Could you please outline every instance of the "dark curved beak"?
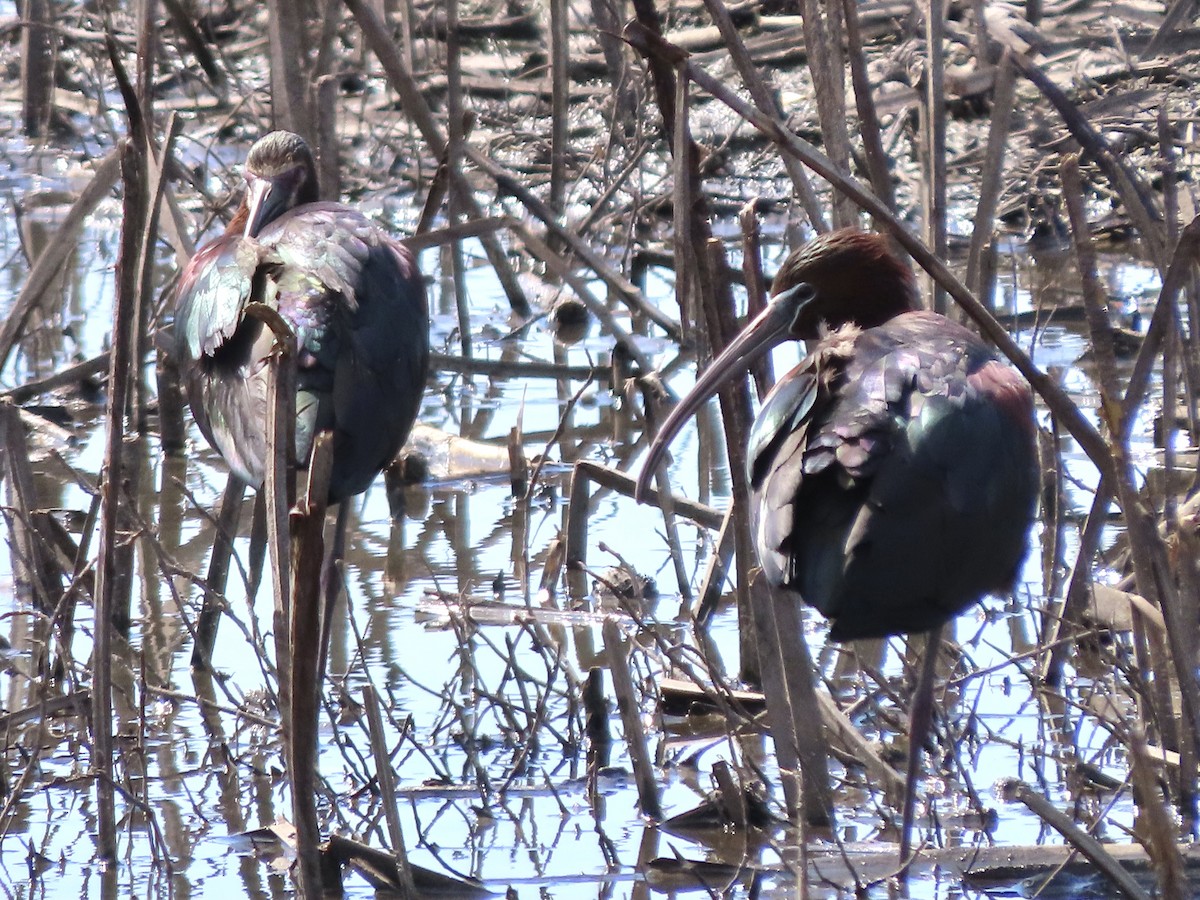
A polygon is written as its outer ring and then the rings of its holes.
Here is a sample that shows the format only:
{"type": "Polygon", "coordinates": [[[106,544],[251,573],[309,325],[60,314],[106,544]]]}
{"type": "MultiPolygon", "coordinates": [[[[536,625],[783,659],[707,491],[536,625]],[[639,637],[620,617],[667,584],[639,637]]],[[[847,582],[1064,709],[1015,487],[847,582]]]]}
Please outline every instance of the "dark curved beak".
{"type": "Polygon", "coordinates": [[[670,443],[684,424],[697,412],[699,408],[727,382],[746,373],[752,360],[789,339],[798,314],[816,297],[814,289],[808,283],[801,283],[773,297],[768,305],[708,367],[698,379],[692,390],[677,404],[659,430],[646,456],[634,492],[635,501],[642,502],[651,479],[657,471],[670,443]]]}

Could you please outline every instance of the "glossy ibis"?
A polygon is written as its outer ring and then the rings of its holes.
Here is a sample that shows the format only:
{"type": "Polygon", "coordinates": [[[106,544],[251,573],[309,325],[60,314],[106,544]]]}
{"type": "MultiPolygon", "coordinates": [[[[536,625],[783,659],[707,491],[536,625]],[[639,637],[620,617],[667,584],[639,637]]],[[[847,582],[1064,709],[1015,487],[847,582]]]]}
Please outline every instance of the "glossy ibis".
{"type": "MultiPolygon", "coordinates": [[[[333,436],[328,501],[335,504],[364,491],[400,450],[415,420],[423,393],[429,357],[429,318],[423,281],[410,251],[354,209],[338,203],[319,202],[316,169],[308,145],[296,134],[277,130],[253,144],[245,164],[246,194],[224,234],[198,251],[183,271],[176,296],[175,346],[190,405],[201,431],[238,478],[257,488],[266,475],[269,359],[275,348],[274,332],[247,310],[255,302],[272,307],[296,334],[296,465],[306,466],[316,434],[327,429],[333,436]]],[[[348,504],[340,503],[334,541],[321,566],[325,600],[318,672],[323,672],[332,608],[341,587],[334,561],[342,557],[348,504]]],[[[206,598],[197,633],[193,663],[207,668],[220,608],[206,598]]]]}
{"type": "MultiPolygon", "coordinates": [[[[1036,501],[1038,479],[1032,399],[1029,387],[970,330],[940,315],[919,309],[914,276],[881,236],[846,228],[817,238],[791,254],[773,281],[771,303],[711,365],[664,423],[639,474],[639,497],[680,427],[726,380],[745,374],[749,361],[789,338],[817,341],[809,356],[778,382],[764,401],[750,433],[747,458],[752,536],[764,575],[776,594],[807,602],[830,621],[829,636],[838,641],[935,630],[990,591],[1009,590],[1018,574],[1036,501]]],[[[916,758],[928,727],[936,643],[931,642],[913,705],[909,786],[901,847],[907,849],[916,758]]]]}
{"type": "Polygon", "coordinates": [[[266,419],[268,359],[274,345],[273,333],[259,320],[244,314],[249,303],[262,302],[276,309],[294,330],[297,337],[296,455],[302,465],[307,459],[315,433],[327,429],[333,432],[333,460],[329,499],[333,503],[364,491],[401,448],[415,420],[423,392],[429,355],[429,321],[423,281],[410,251],[354,209],[338,203],[318,202],[317,175],[311,151],[298,135],[277,130],[254,143],[245,162],[246,195],[224,234],[198,251],[183,272],[176,297],[175,340],[191,409],[203,434],[238,476],[254,487],[264,480],[267,450],[266,419]]]}

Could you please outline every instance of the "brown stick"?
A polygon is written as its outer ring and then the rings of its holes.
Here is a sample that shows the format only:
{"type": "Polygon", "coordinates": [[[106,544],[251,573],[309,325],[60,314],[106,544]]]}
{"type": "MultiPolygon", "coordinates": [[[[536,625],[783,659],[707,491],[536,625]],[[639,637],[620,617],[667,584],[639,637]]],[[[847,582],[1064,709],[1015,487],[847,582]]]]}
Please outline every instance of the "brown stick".
{"type": "Polygon", "coordinates": [[[968,254],[966,287],[990,306],[991,286],[986,283],[983,255],[994,234],[994,225],[1003,178],[1003,166],[1015,96],[1015,73],[1007,52],[1001,58],[997,72],[993,97],[993,104],[978,199],[968,254]]]}
{"type": "Polygon", "coordinates": [[[801,802],[802,822],[807,825],[820,826],[833,825],[836,820],[832,789],[828,767],[829,751],[824,722],[817,696],[816,680],[817,671],[807,644],[800,606],[795,598],[775,593],[766,579],[760,576],[758,580],[765,586],[765,601],[773,609],[775,635],[767,635],[757,631],[761,619],[756,615],[755,624],[760,647],[769,648],[773,643],[781,668],[796,744],[802,785],[801,802]]]}
{"type": "MultiPolygon", "coordinates": [[[[782,118],[782,112],[776,95],[769,89],[749,54],[724,0],[704,0],[705,6],[718,28],[723,42],[754,103],[763,111],[777,118],[782,118]]],[[[796,195],[815,231],[821,232],[828,229],[820,201],[803,167],[793,157],[784,157],[783,163],[795,190],[796,195]]]]}
{"type": "Polygon", "coordinates": [[[1162,897],[1168,900],[1183,900],[1193,895],[1187,886],[1187,877],[1183,859],[1176,841],[1176,828],[1163,802],[1156,775],[1156,768],[1148,755],[1145,736],[1135,731],[1128,742],[1130,753],[1130,772],[1135,791],[1135,799],[1140,812],[1138,836],[1154,863],[1154,869],[1162,897]]]}
{"type": "Polygon", "coordinates": [[[1025,783],[1014,779],[1008,779],[1004,784],[1005,790],[1011,793],[1045,823],[1056,830],[1074,847],[1090,860],[1109,881],[1130,900],[1149,900],[1149,897],[1117,861],[1113,859],[1098,840],[1080,829],[1063,813],[1025,783]]]}
{"type": "Polygon", "coordinates": [[[36,140],[44,137],[48,128],[53,110],[57,34],[52,26],[54,5],[46,0],[28,0],[21,6],[22,24],[20,55],[21,64],[22,112],[25,136],[36,140]]]}
{"type": "Polygon", "coordinates": [[[569,89],[570,85],[569,62],[569,22],[570,4],[565,0],[549,0],[550,35],[550,68],[552,77],[550,179],[550,207],[561,215],[564,210],[566,171],[569,137],[569,89]]]}
{"type": "Polygon", "coordinates": [[[1154,205],[1150,189],[1129,166],[1125,159],[1117,156],[1079,110],[1036,64],[1021,53],[1013,52],[1010,56],[1018,70],[1039,89],[1057,110],[1074,137],[1105,174],[1121,199],[1131,219],[1145,242],[1154,263],[1161,273],[1165,272],[1167,261],[1163,222],[1154,205]]]}
{"type": "Polygon", "coordinates": [[[312,146],[318,146],[317,135],[313,124],[311,87],[312,62],[307,51],[310,41],[306,33],[308,23],[299,6],[288,0],[267,0],[268,30],[272,104],[276,127],[287,129],[300,135],[312,146]]]}
{"type": "Polygon", "coordinates": [[[628,662],[628,650],[616,620],[610,617],[605,619],[602,628],[604,643],[637,788],[642,814],[653,820],[661,820],[662,813],[658,795],[658,789],[641,719],[640,710],[628,662]]]}
{"type": "Polygon", "coordinates": [[[366,712],[378,791],[383,808],[397,868],[400,900],[413,900],[417,895],[398,812],[391,759],[388,752],[378,696],[373,686],[368,683],[363,688],[363,707],[366,712]]]}
{"type": "Polygon", "coordinates": [[[223,493],[215,525],[214,545],[205,582],[205,589],[202,607],[196,623],[193,653],[191,663],[196,669],[209,670],[218,629],[230,564],[233,553],[233,540],[236,535],[246,484],[235,475],[230,474],[223,493]]]}
{"type": "Polygon", "coordinates": [[[122,144],[120,159],[125,189],[124,210],[113,321],[113,344],[110,360],[105,439],[105,460],[100,482],[101,509],[96,583],[92,697],[93,763],[96,778],[98,827],[97,853],[100,858],[116,862],[115,798],[113,769],[112,636],[114,615],[125,603],[116,595],[121,576],[117,563],[119,513],[125,422],[134,344],[133,320],[137,287],[137,260],[140,256],[141,224],[145,211],[143,148],[133,137],[122,144]]]}
{"type": "MultiPolygon", "coordinates": [[[[155,263],[160,214],[166,181],[165,176],[167,161],[172,158],[174,143],[183,123],[172,113],[168,121],[161,150],[156,154],[152,135],[148,132],[143,134],[147,167],[147,212],[139,262],[139,280],[135,318],[136,327],[135,376],[132,384],[133,392],[131,410],[138,431],[144,434],[147,430],[151,403],[145,369],[152,344],[150,329],[153,308],[155,263]]],[[[144,92],[151,95],[150,75],[142,72],[149,64],[139,56],[139,88],[145,82],[144,92]]],[[[153,4],[148,2],[145,7],[152,8],[153,4]]]]}
{"type": "Polygon", "coordinates": [[[869,78],[859,19],[859,8],[856,0],[842,0],[842,15],[848,43],[848,58],[867,171],[874,192],[889,209],[895,210],[894,190],[887,155],[883,145],[878,115],[875,106],[869,78]]]}
{"type": "Polygon", "coordinates": [[[301,864],[301,883],[320,883],[320,838],[316,802],[318,783],[317,769],[321,678],[319,669],[324,653],[320,645],[322,634],[321,612],[323,603],[321,574],[324,555],[323,533],[332,461],[332,433],[323,430],[314,437],[308,468],[308,482],[304,497],[289,517],[291,552],[291,613],[289,625],[290,677],[291,734],[285,744],[288,772],[292,788],[293,817],[297,832],[297,849],[301,864]]]}
{"type": "MultiPolygon", "coordinates": [[[[909,745],[906,770],[899,853],[899,861],[902,872],[906,873],[912,861],[912,829],[915,817],[917,788],[920,780],[921,764],[926,740],[929,736],[933,719],[933,696],[936,678],[937,660],[940,652],[944,626],[939,626],[923,637],[924,651],[909,713],[909,745]]],[[[915,636],[910,636],[911,643],[915,636]]]]}
{"type": "MultiPolygon", "coordinates": [[[[845,102],[844,77],[839,5],[835,3],[823,3],[819,0],[802,0],[804,38],[807,55],[806,61],[811,73],[823,141],[836,168],[841,172],[849,173],[851,154],[845,102]]],[[[840,192],[836,183],[831,182],[833,186],[833,221],[837,227],[853,225],[856,217],[851,198],[840,192]]]]}
{"type": "MultiPolygon", "coordinates": [[[[946,128],[944,60],[945,8],[944,0],[925,0],[924,8],[926,47],[926,81],[922,107],[923,143],[925,162],[925,208],[926,240],[932,251],[940,260],[947,256],[946,190],[946,128]]],[[[931,307],[943,315],[947,308],[945,290],[935,283],[931,307]]]]}
{"type": "MultiPolygon", "coordinates": [[[[767,292],[761,266],[760,238],[756,211],[757,201],[749,201],[739,213],[739,223],[743,238],[742,269],[747,295],[747,317],[753,319],[766,308],[767,292]]],[[[773,366],[770,354],[763,354],[751,364],[751,373],[754,379],[759,401],[763,400],[775,382],[773,366]]]]}

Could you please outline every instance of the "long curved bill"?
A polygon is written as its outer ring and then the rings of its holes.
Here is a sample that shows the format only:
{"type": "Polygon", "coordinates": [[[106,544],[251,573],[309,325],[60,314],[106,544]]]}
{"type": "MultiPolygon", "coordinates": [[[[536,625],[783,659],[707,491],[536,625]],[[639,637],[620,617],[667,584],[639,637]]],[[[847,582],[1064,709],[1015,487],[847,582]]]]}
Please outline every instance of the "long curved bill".
{"type": "Polygon", "coordinates": [[[284,178],[269,179],[264,177],[255,177],[247,181],[247,196],[248,218],[245,230],[246,237],[257,237],[260,231],[270,222],[286,211],[291,200],[291,187],[283,182],[284,178]]]}
{"type": "Polygon", "coordinates": [[[727,382],[746,373],[752,360],[790,338],[793,324],[800,312],[815,296],[815,290],[808,283],[800,283],[774,297],[767,306],[709,366],[699,378],[691,391],[677,404],[659,430],[647,454],[635,488],[635,500],[643,502],[650,481],[657,471],[670,443],[687,420],[727,382]]]}

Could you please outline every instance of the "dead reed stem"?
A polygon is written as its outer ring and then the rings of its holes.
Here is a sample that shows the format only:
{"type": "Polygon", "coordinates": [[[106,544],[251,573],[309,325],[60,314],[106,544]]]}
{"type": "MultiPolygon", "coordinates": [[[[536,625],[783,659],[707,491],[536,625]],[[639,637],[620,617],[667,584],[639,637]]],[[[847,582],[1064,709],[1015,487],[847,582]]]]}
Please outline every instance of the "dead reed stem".
{"type": "Polygon", "coordinates": [[[334,616],[338,601],[342,596],[346,533],[350,517],[350,506],[344,501],[337,505],[332,543],[325,552],[320,577],[321,602],[320,625],[316,678],[318,685],[324,681],[332,641],[334,616]]]}
{"type": "Polygon", "coordinates": [[[888,158],[882,142],[880,126],[869,77],[859,21],[859,9],[856,0],[842,0],[841,7],[843,24],[845,25],[847,42],[847,62],[850,70],[867,172],[873,191],[888,208],[894,211],[896,207],[894,191],[888,158]]]}
{"type": "MultiPolygon", "coordinates": [[[[453,174],[462,171],[463,150],[469,125],[464,118],[458,0],[447,0],[444,7],[446,18],[445,67],[447,83],[446,111],[447,131],[445,171],[451,175],[447,211],[447,219],[452,227],[464,219],[467,205],[463,191],[457,189],[453,174]]],[[[462,241],[454,241],[443,247],[443,259],[449,264],[444,266],[451,274],[459,325],[459,343],[461,355],[469,360],[473,353],[462,241]]]]}
{"type": "Polygon", "coordinates": [[[994,308],[992,286],[986,276],[993,268],[984,264],[984,255],[992,240],[999,199],[1003,184],[1005,155],[1011,123],[1015,93],[1015,71],[1006,51],[999,61],[992,101],[992,110],[974,220],[967,260],[966,287],[987,306],[994,308]]]}
{"type": "MultiPolygon", "coordinates": [[[[141,468],[127,463],[124,454],[125,416],[138,417],[132,406],[142,373],[140,311],[144,303],[146,242],[153,239],[149,155],[149,123],[144,115],[140,101],[124,67],[111,25],[106,25],[105,43],[112,70],[123,100],[129,135],[129,149],[122,157],[123,211],[120,254],[117,265],[116,291],[126,299],[118,299],[113,324],[113,349],[110,359],[110,392],[118,392],[123,404],[115,413],[120,424],[113,424],[114,409],[109,408],[108,439],[117,443],[106,444],[106,477],[111,477],[111,512],[119,517],[113,523],[118,527],[125,524],[127,513],[120,510],[120,496],[137,497],[141,468]],[[122,371],[123,383],[118,391],[112,384],[118,329],[122,340],[129,342],[123,362],[129,371],[122,371]],[[112,434],[114,428],[120,433],[114,438],[112,434]],[[107,468],[111,457],[112,469],[107,468]]],[[[109,614],[112,624],[124,635],[128,634],[131,624],[133,545],[132,541],[117,541],[114,537],[106,549],[111,558],[104,563],[108,568],[109,614]]]]}
{"type": "Polygon", "coordinates": [[[1188,889],[1186,871],[1177,840],[1177,829],[1163,802],[1154,765],[1149,756],[1144,736],[1135,731],[1129,737],[1130,769],[1136,801],[1141,814],[1138,832],[1142,843],[1154,864],[1153,868],[1160,891],[1159,895],[1166,900],[1184,900],[1193,893],[1188,889]]]}
{"type": "Polygon", "coordinates": [[[179,33],[186,44],[188,50],[202,69],[209,85],[219,96],[223,96],[227,81],[223,69],[218,65],[217,61],[189,12],[180,0],[163,0],[163,5],[170,17],[171,24],[179,33]]]}
{"type": "Polygon", "coordinates": [[[125,140],[120,157],[124,191],[124,214],[113,320],[105,440],[105,459],[100,481],[101,506],[95,603],[95,620],[92,665],[92,695],[93,767],[97,793],[97,855],[114,864],[117,856],[112,717],[112,647],[113,625],[123,607],[128,622],[129,599],[117,596],[117,583],[131,584],[118,570],[120,494],[124,471],[123,459],[125,414],[129,394],[135,341],[134,320],[141,243],[146,206],[144,147],[135,139],[125,140]]]}
{"type": "Polygon", "coordinates": [[[155,353],[155,374],[158,402],[158,433],[160,450],[167,455],[177,455],[183,451],[187,443],[183,393],[178,364],[173,354],[157,349],[155,353]]]}
{"type": "MultiPolygon", "coordinates": [[[[337,113],[338,109],[340,76],[326,74],[319,77],[316,85],[314,109],[316,122],[318,181],[321,199],[335,202],[341,200],[341,170],[338,150],[339,146],[337,113]]],[[[327,20],[337,20],[332,11],[327,20]]]]}
{"type": "Polygon", "coordinates": [[[781,654],[779,637],[782,633],[776,621],[776,608],[767,582],[761,576],[754,579],[750,586],[750,610],[755,619],[755,632],[763,636],[760,658],[760,679],[766,702],[768,718],[783,790],[785,808],[792,820],[800,820],[805,799],[799,786],[802,768],[796,729],[795,707],[789,698],[785,667],[781,654]]]}
{"type": "MultiPolygon", "coordinates": [[[[757,215],[758,200],[747,202],[738,215],[742,236],[742,269],[747,298],[747,318],[751,320],[758,316],[767,306],[767,289],[761,267],[761,246],[757,215]]],[[[752,362],[751,373],[754,379],[759,401],[763,400],[775,383],[773,363],[769,354],[764,354],[752,362]]]]}
{"type": "MultiPolygon", "coordinates": [[[[731,60],[756,106],[773,117],[782,118],[783,113],[776,95],[766,83],[746,48],[730,14],[727,4],[721,0],[704,0],[704,5],[718,28],[731,60]]],[[[793,158],[785,157],[783,162],[801,206],[815,231],[820,233],[828,229],[820,201],[804,168],[793,158]]]]}
{"type": "MultiPolygon", "coordinates": [[[[51,571],[57,568],[44,546],[45,537],[37,526],[37,519],[42,516],[30,463],[28,443],[19,410],[10,400],[0,403],[0,427],[2,434],[3,459],[9,502],[3,513],[10,530],[15,583],[19,592],[27,597],[34,608],[48,615],[53,615],[57,601],[55,586],[59,579],[51,577],[51,571]]],[[[34,672],[47,673],[49,649],[48,644],[36,650],[34,672]]]]}
{"type": "Polygon", "coordinates": [[[662,463],[655,475],[656,484],[659,485],[664,529],[671,558],[677,585],[682,603],[686,604],[691,600],[692,594],[690,582],[683,557],[677,522],[670,492],[670,483],[666,463],[662,463]]]}
{"type": "MultiPolygon", "coordinates": [[[[738,330],[726,261],[719,242],[712,237],[709,208],[703,194],[698,164],[699,152],[689,133],[685,69],[674,70],[671,60],[679,55],[673,48],[672,55],[644,51],[663,123],[663,131],[671,148],[675,173],[675,229],[677,253],[685,254],[680,261],[695,278],[688,284],[701,311],[703,330],[707,335],[707,350],[713,357],[733,340],[738,330]]],[[[750,614],[748,572],[752,550],[748,520],[749,490],[746,478],[744,436],[748,434],[752,419],[748,386],[744,383],[727,385],[719,392],[732,484],[732,500],[738,516],[734,524],[738,577],[735,583],[738,600],[742,674],[750,680],[757,680],[758,667],[753,619],[750,614]]],[[[630,23],[648,34],[660,34],[660,23],[653,5],[643,0],[634,0],[639,22],[630,23]]],[[[680,278],[681,270],[677,264],[675,277],[680,278]]],[[[656,47],[666,43],[658,36],[656,47]]]]}
{"type": "Polygon", "coordinates": [[[638,792],[640,806],[643,814],[653,820],[662,820],[662,814],[652,762],[647,745],[645,732],[641,721],[640,708],[628,662],[628,648],[616,621],[610,617],[605,619],[602,628],[607,658],[638,792]]]}
{"type": "MultiPolygon", "coordinates": [[[[760,673],[759,649],[761,636],[757,635],[753,616],[750,610],[749,577],[754,551],[750,530],[749,513],[751,499],[745,442],[753,423],[749,385],[743,378],[739,383],[728,385],[719,393],[726,449],[732,486],[732,503],[735,509],[734,532],[737,600],[741,675],[749,682],[758,682],[760,673]]],[[[705,313],[714,356],[735,339],[738,331],[734,300],[727,275],[716,281],[706,302],[705,313]]],[[[719,241],[710,237],[704,247],[710,272],[726,272],[726,261],[719,241]]]]}
{"type": "MultiPolygon", "coordinates": [[[[1172,252],[1170,263],[1163,277],[1158,299],[1128,379],[1120,419],[1128,427],[1132,425],[1135,411],[1142,403],[1149,388],[1155,361],[1169,329],[1180,330],[1178,304],[1179,293],[1189,284],[1197,255],[1200,251],[1200,215],[1181,230],[1179,239],[1172,252]]],[[[1126,440],[1128,436],[1123,434],[1120,439],[1126,440]]]]}
{"type": "Polygon", "coordinates": [[[1041,668],[1041,680],[1049,687],[1056,688],[1062,685],[1064,668],[1072,648],[1072,642],[1065,638],[1073,624],[1078,622],[1091,596],[1092,569],[1104,530],[1108,523],[1108,512],[1114,493],[1110,478],[1101,477],[1095,488],[1091,505],[1078,539],[1079,544],[1064,600],[1057,616],[1050,619],[1041,643],[1048,649],[1041,668]]]}
{"type": "Polygon", "coordinates": [[[34,140],[40,140],[46,136],[54,109],[53,99],[57,50],[57,33],[54,27],[54,5],[47,0],[26,0],[21,6],[22,27],[21,32],[21,79],[22,113],[25,135],[34,140]]]}
{"type": "Polygon", "coordinates": [[[363,686],[363,706],[366,712],[370,736],[370,744],[375,770],[375,777],[399,876],[400,900],[412,900],[417,897],[397,805],[391,758],[386,748],[386,739],[378,696],[370,683],[363,686]]]}
{"type": "Polygon", "coordinates": [[[697,155],[689,127],[688,81],[685,75],[673,80],[675,117],[673,123],[673,138],[670,145],[680,151],[672,153],[672,205],[673,217],[672,242],[674,251],[675,295],[680,314],[681,329],[686,333],[696,328],[701,335],[700,346],[712,347],[718,333],[708,331],[706,319],[701,315],[705,293],[701,263],[697,256],[703,248],[692,243],[694,207],[704,207],[704,199],[699,195],[700,181],[698,173],[689,168],[689,157],[697,155]]]}
{"type": "Polygon", "coordinates": [[[764,634],[759,631],[760,657],[771,657],[773,648],[782,668],[782,678],[786,685],[786,696],[794,729],[801,780],[801,821],[804,826],[823,827],[836,827],[835,808],[828,765],[829,749],[824,720],[817,699],[816,679],[818,672],[809,650],[800,606],[793,597],[777,595],[766,580],[762,579],[767,588],[762,599],[773,608],[776,632],[764,634]]]}
{"type": "Polygon", "coordinates": [[[1107,879],[1129,900],[1150,900],[1149,896],[1109,853],[1098,840],[1075,825],[1068,816],[1060,811],[1028,785],[1015,779],[1007,779],[1004,784],[1004,789],[1027,807],[1049,826],[1055,830],[1077,850],[1086,856],[1107,879]]]}
{"type": "Polygon", "coordinates": [[[909,712],[908,735],[909,746],[905,777],[905,786],[900,835],[899,858],[902,873],[906,878],[909,865],[913,862],[912,845],[912,834],[924,746],[929,737],[934,716],[934,690],[937,673],[937,660],[941,650],[944,627],[940,625],[924,636],[909,636],[910,653],[916,640],[924,645],[909,712]]]}
{"type": "MultiPolygon", "coordinates": [[[[843,173],[851,172],[851,147],[848,132],[844,82],[845,75],[840,8],[838,3],[823,3],[819,0],[802,0],[803,28],[807,64],[811,73],[822,138],[833,164],[843,173]]],[[[842,193],[833,182],[832,219],[836,228],[856,224],[857,214],[851,198],[842,193]]]]}
{"type": "Polygon", "coordinates": [[[268,0],[268,29],[272,108],[276,127],[292,131],[300,135],[312,146],[319,147],[312,109],[312,62],[308,51],[312,44],[306,30],[309,24],[300,6],[286,0],[268,0]]]}
{"type": "Polygon", "coordinates": [[[301,869],[301,885],[321,884],[321,869],[319,848],[320,834],[317,810],[319,720],[321,688],[321,668],[325,654],[322,647],[323,569],[325,561],[324,529],[333,457],[331,431],[322,431],[314,436],[307,469],[307,485],[303,496],[289,515],[291,599],[288,641],[290,688],[285,694],[290,698],[292,733],[285,732],[285,748],[301,869]]]}
{"type": "MultiPolygon", "coordinates": [[[[922,145],[925,162],[925,193],[924,212],[926,241],[933,253],[941,260],[947,257],[946,113],[944,48],[946,4],[941,0],[925,0],[923,9],[926,44],[926,80],[922,106],[923,138],[922,145]]],[[[935,282],[933,287],[932,308],[943,315],[947,309],[946,295],[943,288],[935,282]]]]}
{"type": "MultiPolygon", "coordinates": [[[[587,563],[589,510],[591,502],[591,488],[593,484],[606,489],[616,490],[629,497],[634,495],[636,478],[589,460],[579,460],[572,470],[567,511],[565,551],[572,596],[582,596],[587,592],[582,570],[587,563]]],[[[670,501],[675,511],[710,529],[721,527],[723,513],[680,496],[671,496],[670,501]]],[[[645,501],[661,506],[663,494],[652,487],[645,492],[645,501]]]]}
{"type": "MultiPolygon", "coordinates": [[[[145,368],[153,343],[151,332],[156,254],[159,232],[159,220],[166,181],[166,164],[173,156],[175,140],[183,124],[172,112],[165,131],[161,151],[156,151],[151,133],[147,131],[141,136],[145,143],[144,157],[147,165],[147,212],[138,268],[139,278],[135,316],[136,330],[135,358],[136,370],[131,386],[132,390],[130,411],[136,428],[142,434],[148,429],[152,402],[145,368]]],[[[153,56],[151,51],[149,63],[139,55],[139,89],[152,94],[152,88],[148,85],[149,74],[143,74],[143,70],[152,64],[153,56]]],[[[153,3],[147,2],[146,7],[153,7],[153,3]]],[[[147,115],[145,120],[148,124],[151,120],[147,115]]]]}
{"type": "Polygon", "coordinates": [[[1165,271],[1167,260],[1163,221],[1152,200],[1149,188],[1124,160],[1117,156],[1069,98],[1026,56],[1017,52],[1011,52],[1011,59],[1018,70],[1039,89],[1055,108],[1075,138],[1104,173],[1119,196],[1126,210],[1149,250],[1152,259],[1161,273],[1165,271]]]}
{"type": "Polygon", "coordinates": [[[559,214],[563,214],[566,194],[566,174],[569,149],[569,92],[571,84],[569,68],[569,28],[570,4],[565,0],[549,0],[550,37],[551,109],[551,136],[549,206],[559,214]]]}
{"type": "Polygon", "coordinates": [[[695,618],[699,627],[705,628],[716,610],[723,592],[735,549],[734,518],[734,511],[731,505],[727,510],[698,591],[699,600],[696,606],[695,618]]]}

